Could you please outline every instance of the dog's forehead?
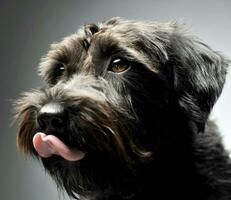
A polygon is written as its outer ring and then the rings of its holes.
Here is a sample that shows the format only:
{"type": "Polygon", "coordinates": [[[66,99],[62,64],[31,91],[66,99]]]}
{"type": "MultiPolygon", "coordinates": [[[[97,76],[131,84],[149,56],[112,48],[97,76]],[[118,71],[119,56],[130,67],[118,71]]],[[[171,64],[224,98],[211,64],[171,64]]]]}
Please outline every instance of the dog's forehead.
{"type": "Polygon", "coordinates": [[[151,65],[148,58],[145,58],[146,55],[141,51],[142,46],[148,46],[148,42],[155,42],[159,49],[163,49],[162,44],[155,40],[155,33],[161,32],[169,32],[173,30],[175,25],[174,23],[165,23],[130,21],[122,20],[117,18],[113,18],[103,23],[95,24],[90,24],[86,25],[81,28],[75,33],[71,35],[64,38],[61,42],[55,43],[51,45],[51,49],[48,53],[42,60],[39,68],[41,76],[46,76],[46,75],[54,65],[58,62],[64,63],[68,63],[69,68],[70,72],[80,68],[85,69],[92,65],[92,63],[99,58],[100,55],[109,56],[113,55],[113,50],[124,49],[128,52],[134,57],[139,58],[143,62],[147,64],[147,66],[151,65]],[[95,57],[94,61],[91,59],[95,57]]]}

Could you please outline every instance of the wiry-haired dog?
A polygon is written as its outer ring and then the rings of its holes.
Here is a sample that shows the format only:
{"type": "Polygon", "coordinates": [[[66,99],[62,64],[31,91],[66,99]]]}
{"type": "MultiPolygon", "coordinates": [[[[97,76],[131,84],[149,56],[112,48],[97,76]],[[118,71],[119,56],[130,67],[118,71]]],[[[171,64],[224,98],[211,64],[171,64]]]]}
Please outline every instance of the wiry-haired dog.
{"type": "Polygon", "coordinates": [[[224,57],[203,43],[197,38],[186,33],[178,23],[164,23],[127,21],[116,18],[112,18],[104,23],[86,25],[78,32],[65,38],[61,42],[53,44],[50,51],[43,59],[39,67],[40,73],[47,83],[47,87],[25,93],[16,103],[16,116],[19,120],[19,126],[17,138],[18,147],[25,153],[35,156],[41,160],[45,168],[57,182],[58,186],[65,189],[69,195],[77,199],[112,200],[128,199],[133,200],[149,199],[208,200],[231,200],[231,164],[228,154],[224,149],[216,127],[213,122],[208,120],[211,109],[221,93],[225,80],[228,62],[224,57]]]}

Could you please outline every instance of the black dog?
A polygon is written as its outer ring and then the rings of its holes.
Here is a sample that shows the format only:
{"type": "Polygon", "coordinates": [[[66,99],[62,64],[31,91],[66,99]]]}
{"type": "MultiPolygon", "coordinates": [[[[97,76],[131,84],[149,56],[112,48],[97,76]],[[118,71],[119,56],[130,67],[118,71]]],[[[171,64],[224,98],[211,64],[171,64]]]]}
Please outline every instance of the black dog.
{"type": "Polygon", "coordinates": [[[211,109],[221,93],[225,80],[228,62],[224,57],[203,43],[197,38],[187,33],[176,23],[162,23],[129,21],[113,18],[106,22],[98,25],[92,24],[85,26],[77,33],[65,38],[59,43],[53,44],[47,56],[43,58],[40,67],[40,73],[47,83],[47,87],[26,93],[16,102],[16,116],[19,120],[19,126],[17,138],[18,147],[25,153],[40,158],[44,166],[56,181],[58,185],[66,190],[69,195],[77,199],[106,200],[120,200],[124,199],[137,200],[147,199],[164,200],[170,199],[187,200],[231,200],[231,164],[228,154],[224,149],[215,124],[208,120],[211,109]]]}

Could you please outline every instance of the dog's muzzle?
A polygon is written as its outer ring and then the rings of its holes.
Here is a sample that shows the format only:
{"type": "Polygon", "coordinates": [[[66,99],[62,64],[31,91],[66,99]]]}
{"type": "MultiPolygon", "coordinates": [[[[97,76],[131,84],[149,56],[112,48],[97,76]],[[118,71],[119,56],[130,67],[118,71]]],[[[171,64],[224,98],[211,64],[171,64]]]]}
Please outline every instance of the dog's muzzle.
{"type": "Polygon", "coordinates": [[[61,82],[52,87],[34,91],[25,94],[18,103],[19,110],[18,112],[22,120],[18,135],[18,146],[26,152],[30,152],[35,153],[43,158],[48,158],[54,155],[59,156],[69,161],[78,161],[84,158],[85,154],[92,155],[96,153],[101,154],[106,154],[110,155],[114,152],[118,152],[118,156],[127,157],[127,155],[122,137],[122,133],[126,133],[125,140],[129,140],[129,135],[130,131],[124,126],[123,121],[117,120],[123,117],[131,121],[128,107],[114,88],[105,80],[101,78],[96,79],[95,77],[86,75],[74,75],[71,79],[65,82],[61,82]],[[24,144],[23,137],[27,137],[28,144],[24,144]],[[31,120],[27,120],[29,117],[31,120]],[[24,128],[26,125],[27,129],[24,128]]]}
{"type": "Polygon", "coordinates": [[[67,118],[63,106],[57,103],[50,103],[45,105],[44,105],[39,112],[37,119],[39,128],[42,132],[39,132],[34,135],[33,140],[33,145],[38,154],[42,157],[45,158],[51,157],[53,155],[57,155],[62,157],[66,160],[71,161],[76,161],[80,160],[85,156],[84,152],[69,147],[56,136],[51,133],[59,133],[64,134],[67,118]]]}

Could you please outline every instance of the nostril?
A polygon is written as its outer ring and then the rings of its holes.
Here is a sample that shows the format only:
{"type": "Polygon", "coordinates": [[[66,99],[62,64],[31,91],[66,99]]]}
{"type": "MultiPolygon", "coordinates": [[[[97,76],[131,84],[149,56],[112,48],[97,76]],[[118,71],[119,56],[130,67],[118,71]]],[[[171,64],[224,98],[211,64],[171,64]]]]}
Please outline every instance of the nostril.
{"type": "Polygon", "coordinates": [[[63,127],[63,120],[61,118],[55,117],[51,119],[51,126],[56,129],[59,129],[63,127]]]}
{"type": "Polygon", "coordinates": [[[39,118],[38,117],[37,123],[38,121],[39,128],[43,131],[45,131],[47,127],[46,123],[43,119],[39,118]]]}

